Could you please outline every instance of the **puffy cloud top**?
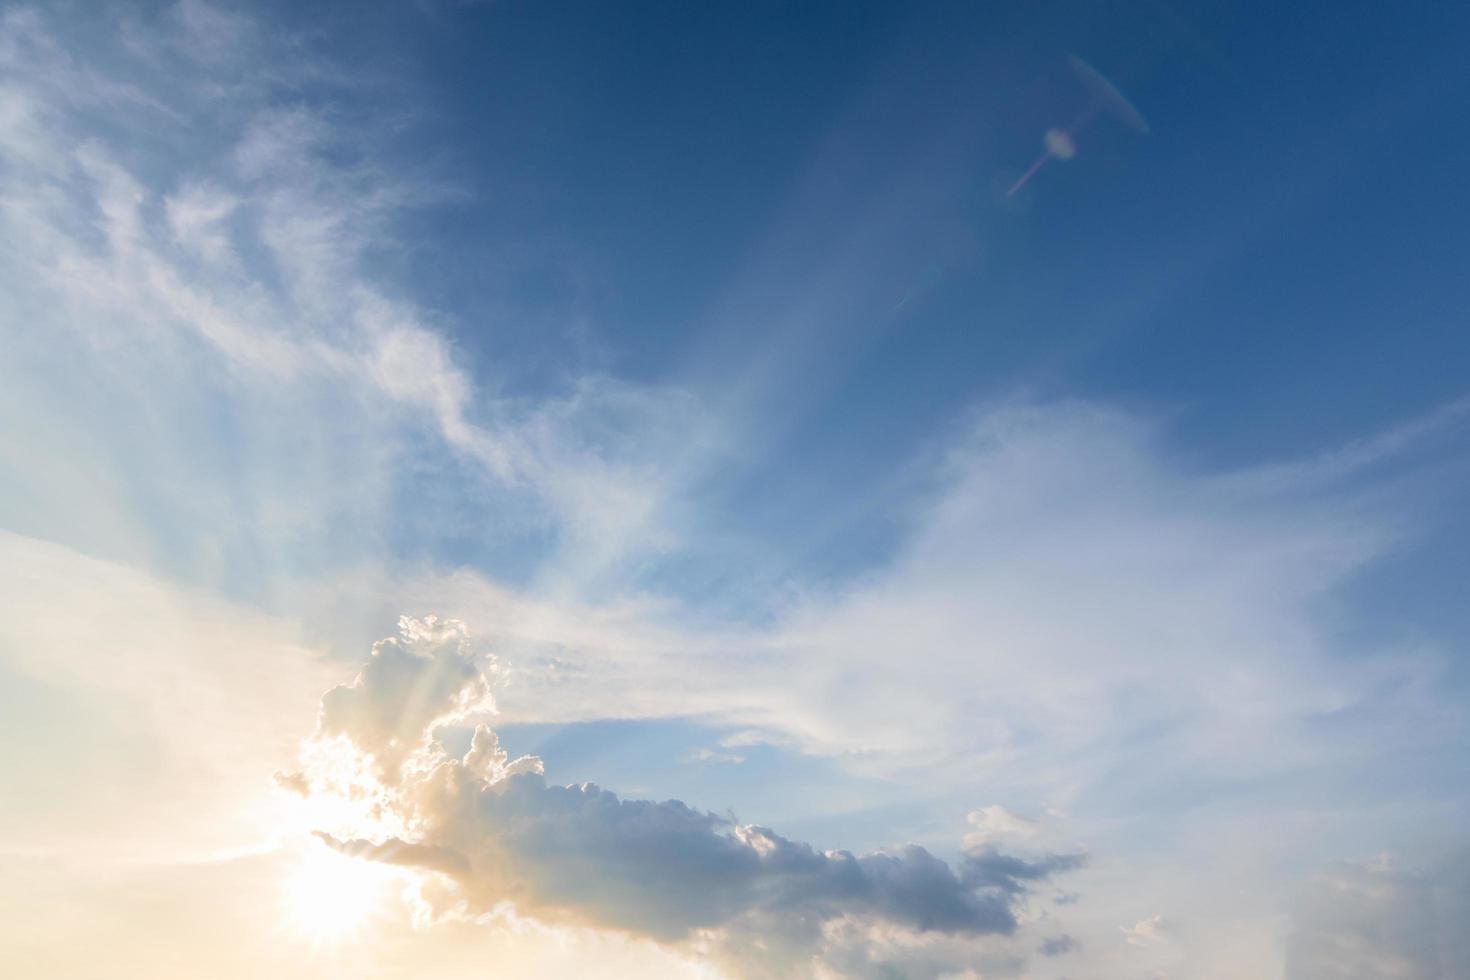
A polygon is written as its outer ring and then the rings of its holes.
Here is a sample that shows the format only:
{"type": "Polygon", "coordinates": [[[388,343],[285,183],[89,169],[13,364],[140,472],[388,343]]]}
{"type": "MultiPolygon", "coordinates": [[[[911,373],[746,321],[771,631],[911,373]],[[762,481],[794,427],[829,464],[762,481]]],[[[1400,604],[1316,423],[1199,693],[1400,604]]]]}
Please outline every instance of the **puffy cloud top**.
{"type": "Polygon", "coordinates": [[[495,710],[488,681],[469,650],[464,625],[430,618],[423,620],[401,619],[399,636],[375,642],[370,658],[352,683],[329,690],[322,698],[318,732],[325,736],[344,735],[391,775],[408,755],[420,748],[426,735],[437,725],[495,710]]]}

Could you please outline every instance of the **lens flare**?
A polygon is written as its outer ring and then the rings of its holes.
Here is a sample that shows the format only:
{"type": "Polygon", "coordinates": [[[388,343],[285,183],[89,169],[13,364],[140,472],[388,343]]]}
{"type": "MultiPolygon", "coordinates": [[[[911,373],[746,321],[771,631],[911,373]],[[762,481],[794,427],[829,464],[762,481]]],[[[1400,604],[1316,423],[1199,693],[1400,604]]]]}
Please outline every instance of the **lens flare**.
{"type": "Polygon", "coordinates": [[[1050,160],[1070,161],[1077,153],[1076,134],[1091,123],[1099,113],[1105,113],[1140,134],[1147,134],[1150,128],[1141,114],[1115,85],[1080,58],[1070,55],[1069,64],[1074,74],[1089,94],[1089,99],[1070,126],[1049,128],[1043,138],[1044,149],[1038,158],[1008,189],[1005,197],[1013,197],[1050,160]]]}

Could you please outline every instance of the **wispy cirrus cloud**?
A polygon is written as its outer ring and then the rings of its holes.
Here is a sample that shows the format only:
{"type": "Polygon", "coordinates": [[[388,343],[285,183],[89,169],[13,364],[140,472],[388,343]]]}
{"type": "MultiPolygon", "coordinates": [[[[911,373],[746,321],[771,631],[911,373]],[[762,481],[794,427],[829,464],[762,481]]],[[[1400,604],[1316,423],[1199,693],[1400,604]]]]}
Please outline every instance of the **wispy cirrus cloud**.
{"type": "MultiPolygon", "coordinates": [[[[351,507],[388,507],[403,484],[393,467],[416,457],[415,439],[441,445],[468,466],[469,485],[521,527],[525,544],[547,554],[576,552],[589,568],[618,562],[627,551],[666,545],[669,531],[658,524],[658,451],[693,414],[681,392],[629,386],[606,376],[579,375],[535,402],[506,398],[468,372],[448,333],[389,280],[376,256],[392,248],[387,231],[404,212],[448,201],[461,192],[429,174],[385,167],[395,126],[366,130],[332,112],[332,86],[371,85],[372,79],[322,80],[318,60],[290,57],[301,41],[198,4],[187,4],[146,20],[115,13],[128,44],[119,49],[80,26],[29,8],[8,8],[0,25],[0,134],[7,160],[0,177],[6,250],[2,276],[26,331],[18,333],[10,370],[20,376],[65,358],[77,384],[157,417],[150,449],[177,481],[210,482],[218,476],[190,455],[200,438],[222,439],[259,476],[291,478],[301,450],[246,428],[282,429],[291,415],[309,424],[308,437],[333,444],[337,467],[353,473],[318,519],[382,526],[392,521],[352,521],[351,507]],[[193,403],[226,426],[201,433],[168,419],[168,406],[193,403]],[[200,57],[201,45],[250,53],[220,61],[200,57]],[[255,411],[263,403],[281,405],[280,414],[255,411]]],[[[9,386],[10,416],[63,428],[68,391],[34,392],[18,382],[9,386]]],[[[48,493],[43,478],[10,461],[37,521],[48,493]]],[[[314,505],[328,494],[283,495],[277,513],[314,505]]],[[[158,506],[162,493],[136,486],[158,506]]]]}

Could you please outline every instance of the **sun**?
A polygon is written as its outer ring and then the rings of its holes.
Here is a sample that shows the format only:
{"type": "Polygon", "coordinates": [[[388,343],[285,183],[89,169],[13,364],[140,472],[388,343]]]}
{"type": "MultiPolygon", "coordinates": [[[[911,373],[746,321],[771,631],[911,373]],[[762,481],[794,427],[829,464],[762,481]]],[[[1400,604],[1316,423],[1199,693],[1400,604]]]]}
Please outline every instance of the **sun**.
{"type": "Polygon", "coordinates": [[[323,845],[306,848],[285,881],[284,912],[287,926],[317,945],[335,945],[354,938],[361,933],[384,904],[392,877],[390,869],[368,860],[345,856],[323,845]]]}

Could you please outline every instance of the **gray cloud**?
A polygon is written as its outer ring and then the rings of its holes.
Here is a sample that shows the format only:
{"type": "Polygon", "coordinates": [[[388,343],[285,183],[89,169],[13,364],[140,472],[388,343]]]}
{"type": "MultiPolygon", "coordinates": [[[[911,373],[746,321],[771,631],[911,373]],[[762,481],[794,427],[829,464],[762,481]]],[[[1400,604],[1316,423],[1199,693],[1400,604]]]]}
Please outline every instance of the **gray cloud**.
{"type": "Polygon", "coordinates": [[[962,869],[962,878],[968,887],[993,889],[1005,894],[1015,895],[1024,892],[1029,884],[1045,880],[1055,873],[1073,870],[1082,866],[1085,860],[1080,854],[1049,854],[1037,861],[1029,861],[999,852],[993,847],[985,847],[966,856],[962,869]]]}
{"type": "MultiPolygon", "coordinates": [[[[906,934],[960,937],[1008,936],[1018,929],[1017,912],[1030,887],[1082,864],[1079,855],[1051,855],[1029,861],[988,848],[970,853],[954,867],[917,844],[863,856],[840,850],[819,850],[761,826],[745,824],[679,802],[623,799],[592,784],[564,786],[547,783],[536,757],[509,758],[492,730],[480,724],[463,756],[448,750],[448,729],[488,703],[489,687],[458,623],[404,621],[400,637],[375,644],[372,657],[352,685],[336,687],[324,696],[318,736],[347,738],[362,754],[375,758],[382,800],[394,826],[413,828],[410,835],[319,836],[343,854],[442,873],[454,883],[453,898],[438,909],[483,912],[509,901],[519,913],[552,922],[616,929],[666,942],[692,941],[734,965],[742,974],[778,973],[821,952],[832,922],[859,922],[906,934]]],[[[307,771],[292,786],[322,787],[307,771]]],[[[844,944],[865,932],[846,930],[844,944]]]]}
{"type": "Polygon", "coordinates": [[[484,908],[507,898],[525,909],[669,939],[682,938],[697,929],[723,926],[756,909],[820,920],[843,914],[867,914],[920,931],[1009,934],[1017,925],[1011,906],[1018,889],[963,877],[922,847],[909,845],[895,852],[857,856],[844,851],[819,851],[758,826],[742,825],[676,801],[625,800],[594,785],[558,786],[531,772],[488,783],[457,760],[445,760],[417,790],[415,816],[423,822],[425,839],[464,857],[456,877],[473,903],[484,908]]]}
{"type": "Polygon", "coordinates": [[[1063,955],[1077,950],[1080,945],[1072,936],[1065,934],[1043,938],[1037,949],[1042,955],[1050,957],[1063,955]]]}

